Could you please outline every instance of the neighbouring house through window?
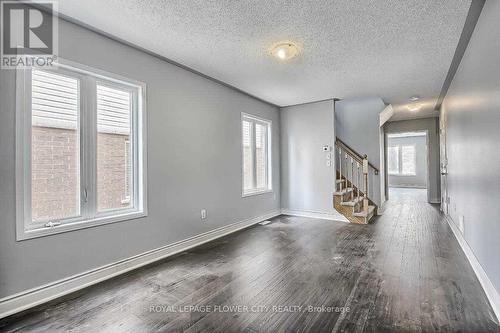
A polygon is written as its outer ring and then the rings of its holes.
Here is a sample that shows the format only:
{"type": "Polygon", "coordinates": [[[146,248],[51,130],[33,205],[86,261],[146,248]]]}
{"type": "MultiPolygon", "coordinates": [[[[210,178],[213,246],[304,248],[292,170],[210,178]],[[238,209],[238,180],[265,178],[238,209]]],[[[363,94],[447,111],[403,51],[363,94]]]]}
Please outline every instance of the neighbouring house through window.
{"type": "Polygon", "coordinates": [[[18,122],[17,130],[20,141],[17,146],[21,177],[16,178],[17,185],[23,194],[18,216],[18,239],[29,238],[53,232],[63,231],[136,217],[145,214],[144,169],[145,146],[142,139],[145,134],[144,115],[143,84],[117,78],[74,65],[61,64],[55,69],[26,69],[19,72],[21,101],[17,116],[18,122]]]}
{"type": "Polygon", "coordinates": [[[243,168],[242,172],[243,182],[243,189],[242,194],[245,196],[267,192],[272,190],[271,181],[271,150],[270,145],[271,139],[271,122],[267,120],[242,113],[242,160],[243,168]]]}

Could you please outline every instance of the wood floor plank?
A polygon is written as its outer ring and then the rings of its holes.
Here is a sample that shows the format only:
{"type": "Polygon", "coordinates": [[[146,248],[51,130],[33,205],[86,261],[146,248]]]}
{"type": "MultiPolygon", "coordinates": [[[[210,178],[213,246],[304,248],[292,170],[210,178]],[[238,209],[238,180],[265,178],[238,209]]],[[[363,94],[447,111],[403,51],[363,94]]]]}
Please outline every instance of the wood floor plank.
{"type": "Polygon", "coordinates": [[[284,332],[500,332],[500,328],[481,286],[437,206],[428,204],[423,190],[391,189],[391,198],[381,215],[371,225],[358,225],[299,217],[281,216],[273,219],[271,224],[253,227],[209,243],[181,254],[104,282],[19,314],[0,320],[0,332],[284,332]]]}

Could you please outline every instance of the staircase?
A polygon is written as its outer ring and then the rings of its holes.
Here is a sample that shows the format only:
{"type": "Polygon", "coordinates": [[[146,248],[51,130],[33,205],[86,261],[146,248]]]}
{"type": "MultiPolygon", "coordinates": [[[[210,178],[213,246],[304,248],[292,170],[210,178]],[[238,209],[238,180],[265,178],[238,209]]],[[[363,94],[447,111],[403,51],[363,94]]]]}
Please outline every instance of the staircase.
{"type": "Polygon", "coordinates": [[[337,168],[335,185],[334,202],[334,208],[348,219],[351,223],[362,224],[368,224],[373,217],[377,215],[377,206],[369,197],[369,178],[370,174],[378,176],[379,170],[368,161],[367,155],[362,155],[358,153],[338,138],[336,138],[335,149],[336,168],[337,168]]]}

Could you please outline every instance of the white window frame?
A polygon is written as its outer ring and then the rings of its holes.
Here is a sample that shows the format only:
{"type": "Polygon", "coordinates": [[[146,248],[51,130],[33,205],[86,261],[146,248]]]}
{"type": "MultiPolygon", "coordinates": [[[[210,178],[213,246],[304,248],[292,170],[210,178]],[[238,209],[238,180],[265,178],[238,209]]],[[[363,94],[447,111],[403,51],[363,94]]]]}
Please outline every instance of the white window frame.
{"type": "Polygon", "coordinates": [[[400,153],[401,155],[400,160],[400,175],[403,176],[416,176],[417,167],[416,162],[416,154],[417,156],[416,144],[401,144],[400,153]],[[410,173],[404,173],[403,170],[403,158],[402,160],[403,154],[403,147],[413,147],[414,154],[413,157],[413,163],[415,171],[416,172],[410,173]]]}
{"type": "Polygon", "coordinates": [[[412,176],[416,176],[416,169],[417,171],[416,162],[416,144],[395,144],[388,146],[391,147],[398,147],[398,172],[396,173],[391,173],[390,171],[389,175],[394,176],[405,177],[412,176]],[[414,160],[413,162],[415,166],[415,173],[403,173],[402,170],[402,163],[403,165],[402,156],[402,148],[408,146],[412,146],[414,150],[415,154],[414,155],[414,160]]]}
{"type": "Polygon", "coordinates": [[[130,203],[130,193],[131,187],[130,180],[128,176],[129,167],[130,159],[130,153],[129,151],[131,147],[130,142],[130,140],[126,140],[124,145],[125,157],[126,157],[125,161],[124,170],[125,178],[126,180],[124,186],[124,194],[121,201],[122,204],[126,204],[130,203]]]}
{"type": "Polygon", "coordinates": [[[16,69],[16,237],[18,241],[112,223],[140,218],[147,216],[147,146],[146,87],[144,83],[130,79],[63,59],[59,58],[56,67],[47,70],[57,73],[68,73],[80,79],[80,114],[79,118],[80,152],[80,216],[73,218],[33,223],[31,212],[31,108],[31,68],[16,69]],[[133,166],[133,205],[129,208],[119,209],[102,212],[97,212],[97,127],[96,88],[97,84],[110,84],[121,89],[126,89],[132,92],[133,106],[131,122],[131,135],[133,166]]]}
{"type": "Polygon", "coordinates": [[[272,121],[267,119],[266,119],[242,112],[241,115],[240,125],[241,133],[240,131],[241,147],[241,168],[242,174],[241,179],[242,193],[242,197],[246,197],[268,193],[273,193],[272,182],[272,121]],[[266,165],[267,163],[266,173],[267,183],[265,188],[257,188],[256,185],[257,180],[256,173],[256,140],[255,142],[256,134],[256,128],[255,124],[259,124],[267,127],[267,156],[266,165]],[[243,135],[243,121],[247,121],[252,123],[251,141],[252,159],[253,185],[252,189],[245,189],[244,182],[244,158],[243,135]]]}

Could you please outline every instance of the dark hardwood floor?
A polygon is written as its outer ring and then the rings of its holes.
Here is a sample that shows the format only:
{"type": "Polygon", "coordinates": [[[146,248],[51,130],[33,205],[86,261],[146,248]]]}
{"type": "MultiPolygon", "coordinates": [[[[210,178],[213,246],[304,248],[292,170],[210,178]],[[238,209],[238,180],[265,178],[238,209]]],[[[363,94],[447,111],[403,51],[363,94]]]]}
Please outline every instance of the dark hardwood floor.
{"type": "Polygon", "coordinates": [[[437,207],[426,203],[424,190],[393,190],[383,215],[370,225],[358,225],[315,219],[284,216],[273,219],[271,225],[259,225],[212,242],[169,259],[88,288],[57,301],[0,321],[0,331],[73,332],[304,332],[500,332],[500,328],[486,297],[467,260],[437,207]]]}

